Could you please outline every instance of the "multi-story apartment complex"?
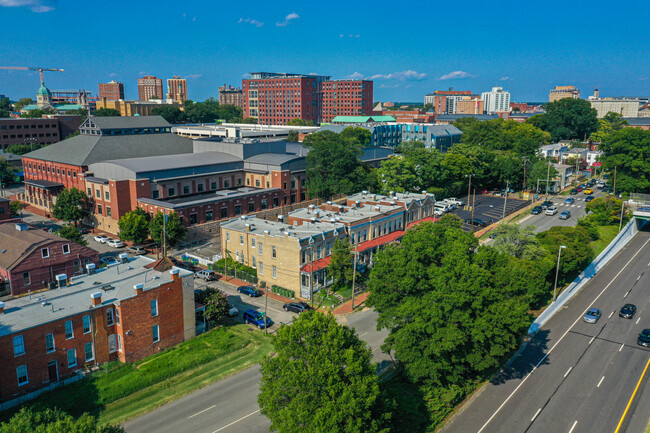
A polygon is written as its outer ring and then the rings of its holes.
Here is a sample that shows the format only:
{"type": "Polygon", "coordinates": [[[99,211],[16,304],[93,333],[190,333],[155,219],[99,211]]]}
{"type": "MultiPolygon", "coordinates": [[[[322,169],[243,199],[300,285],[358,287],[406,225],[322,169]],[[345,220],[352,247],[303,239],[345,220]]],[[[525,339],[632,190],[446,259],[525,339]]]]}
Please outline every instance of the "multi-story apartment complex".
{"type": "Polygon", "coordinates": [[[436,114],[456,114],[456,102],[466,96],[471,96],[471,91],[467,90],[463,91],[456,91],[451,88],[447,91],[437,90],[430,94],[426,94],[424,100],[424,104],[432,104],[436,114]]]}
{"type": "Polygon", "coordinates": [[[0,402],[8,402],[31,392],[49,387],[86,369],[112,361],[133,362],[171,347],[196,335],[193,274],[189,271],[171,267],[166,260],[155,262],[148,257],[127,258],[128,262],[97,270],[89,266],[89,273],[73,277],[60,274],[60,284],[56,289],[0,303],[0,361],[3,367],[0,377],[0,402]]]}
{"type": "Polygon", "coordinates": [[[606,97],[602,98],[596,97],[590,97],[589,100],[592,108],[596,109],[598,118],[603,118],[608,112],[613,112],[622,116],[623,117],[635,118],[639,116],[639,110],[643,102],[648,102],[637,98],[611,97],[606,97]]]}
{"type": "Polygon", "coordinates": [[[47,118],[0,118],[0,149],[4,151],[9,146],[13,144],[39,145],[43,145],[55,143],[68,136],[77,130],[81,122],[81,117],[78,115],[60,115],[48,115],[47,118]]]}
{"type": "MultiPolygon", "coordinates": [[[[11,200],[3,197],[0,197],[0,221],[6,220],[11,218],[11,214],[10,205],[11,200]]],[[[2,157],[0,154],[0,158],[2,157]]]]}
{"type": "Polygon", "coordinates": [[[112,79],[109,83],[99,83],[99,96],[100,100],[104,99],[112,101],[125,99],[124,86],[122,82],[118,82],[112,79]]]}
{"type": "Polygon", "coordinates": [[[239,107],[243,107],[243,102],[242,89],[234,87],[233,86],[224,84],[224,85],[219,87],[219,103],[222,105],[233,105],[239,107]]]}
{"type": "Polygon", "coordinates": [[[373,82],[366,80],[332,80],[323,82],[321,86],[322,96],[321,122],[331,122],[334,117],[341,115],[368,115],[372,114],[373,106],[373,82]]]}
{"type": "Polygon", "coordinates": [[[477,96],[464,96],[456,102],[456,114],[484,114],[484,101],[477,96]]]}
{"type": "Polygon", "coordinates": [[[163,87],[162,80],[154,76],[145,76],[138,79],[138,99],[141,101],[148,101],[151,99],[163,99],[163,87]]]}
{"type": "Polygon", "coordinates": [[[163,106],[169,106],[182,107],[180,103],[176,101],[161,99],[154,99],[147,101],[117,100],[100,99],[96,104],[96,108],[109,108],[120,112],[120,115],[124,117],[137,116],[153,116],[153,109],[163,106]]]}
{"type": "Polygon", "coordinates": [[[173,78],[167,80],[167,87],[168,89],[167,98],[175,102],[183,103],[188,100],[187,85],[187,80],[182,78],[179,76],[173,76],[173,78]]]}
{"type": "Polygon", "coordinates": [[[506,112],[510,112],[510,92],[504,91],[502,87],[493,87],[490,92],[483,92],[481,98],[484,102],[484,109],[487,114],[499,113],[506,112]]]}
{"type": "Polygon", "coordinates": [[[576,86],[570,85],[572,86],[555,86],[555,88],[550,90],[549,97],[549,102],[554,102],[565,98],[580,99],[580,90],[575,87],[576,86]]]}

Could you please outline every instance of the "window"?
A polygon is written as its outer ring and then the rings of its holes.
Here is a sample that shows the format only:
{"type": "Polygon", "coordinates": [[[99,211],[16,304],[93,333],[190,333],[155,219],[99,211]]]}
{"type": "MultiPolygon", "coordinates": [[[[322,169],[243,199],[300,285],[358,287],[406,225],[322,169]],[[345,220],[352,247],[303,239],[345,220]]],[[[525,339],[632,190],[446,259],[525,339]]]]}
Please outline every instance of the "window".
{"type": "Polygon", "coordinates": [[[277,253],[276,248],[275,246],[272,246],[272,258],[276,258],[277,257],[277,253]]]}
{"type": "Polygon", "coordinates": [[[235,205],[235,215],[241,215],[242,211],[241,209],[241,205],[235,205]]]}
{"type": "Polygon", "coordinates": [[[117,334],[118,351],[122,352],[123,350],[122,338],[120,334],[117,334]]]}
{"type": "Polygon", "coordinates": [[[66,339],[70,339],[74,338],[73,325],[72,321],[66,321],[65,324],[65,333],[66,339]]]}
{"type": "Polygon", "coordinates": [[[46,344],[46,353],[50,353],[54,351],[55,349],[54,334],[50,333],[45,336],[46,344]]]}
{"type": "Polygon", "coordinates": [[[268,201],[266,199],[262,199],[264,200],[261,200],[261,208],[262,210],[266,210],[268,207],[268,201]]]}
{"type": "Polygon", "coordinates": [[[42,248],[41,250],[42,258],[48,258],[50,256],[49,252],[49,248],[42,248]]]}
{"type": "Polygon", "coordinates": [[[168,196],[174,196],[175,194],[175,188],[171,187],[169,188],[168,189],[168,196]]]}
{"type": "Polygon", "coordinates": [[[89,342],[84,345],[85,359],[86,362],[91,361],[94,359],[93,343],[89,342]]]}
{"type": "Polygon", "coordinates": [[[183,194],[190,194],[190,186],[186,186],[188,185],[184,186],[183,187],[183,194]]]}
{"type": "Polygon", "coordinates": [[[227,180],[224,180],[223,182],[224,188],[229,188],[230,184],[231,183],[227,180]]]}
{"type": "Polygon", "coordinates": [[[206,210],[206,221],[213,221],[213,212],[212,210],[208,210],[207,212],[206,210]]]}
{"type": "Polygon", "coordinates": [[[158,316],[158,301],[156,300],[152,300],[151,303],[151,317],[155,317],[158,316]]]}
{"type": "Polygon", "coordinates": [[[63,254],[69,254],[70,252],[70,246],[69,244],[65,244],[61,246],[63,247],[62,248],[63,254]]]}
{"type": "Polygon", "coordinates": [[[264,274],[263,270],[264,270],[263,266],[263,262],[259,262],[258,265],[258,271],[260,275],[263,275],[264,274]]]}
{"type": "Polygon", "coordinates": [[[30,279],[30,274],[27,270],[25,273],[24,271],[22,275],[23,277],[23,282],[25,286],[29,285],[31,284],[30,279]]]}
{"type": "Polygon", "coordinates": [[[91,332],[91,324],[90,317],[89,315],[85,315],[82,317],[83,329],[83,333],[86,334],[91,332]]]}
{"type": "Polygon", "coordinates": [[[92,191],[90,187],[88,187],[87,190],[87,195],[91,196],[92,195],[92,191]]]}
{"type": "Polygon", "coordinates": [[[220,213],[221,211],[221,218],[227,218],[228,214],[228,211],[226,207],[222,208],[221,207],[220,213]]]}
{"type": "Polygon", "coordinates": [[[204,190],[204,185],[203,183],[199,183],[198,185],[197,183],[197,191],[199,192],[203,192],[204,190]]]}
{"type": "Polygon", "coordinates": [[[229,242],[230,240],[230,232],[226,232],[226,241],[229,242]]]}
{"type": "Polygon", "coordinates": [[[242,235],[240,235],[240,245],[243,245],[244,243],[244,236],[242,235]]]}
{"type": "Polygon", "coordinates": [[[189,215],[189,223],[192,225],[197,224],[198,220],[198,215],[195,213],[189,215]]]}
{"type": "Polygon", "coordinates": [[[116,334],[112,334],[108,336],[108,347],[109,353],[113,353],[117,351],[117,343],[116,334]]]}
{"type": "Polygon", "coordinates": [[[21,386],[25,384],[29,383],[27,370],[27,366],[25,365],[21,365],[23,366],[19,366],[16,370],[17,374],[18,385],[21,386]]]}
{"type": "Polygon", "coordinates": [[[152,328],[153,343],[160,341],[159,330],[159,325],[155,325],[152,328]]]}
{"type": "Polygon", "coordinates": [[[217,182],[211,182],[210,187],[211,190],[216,190],[217,188],[217,182]]]}
{"type": "Polygon", "coordinates": [[[255,186],[259,188],[261,185],[260,179],[256,179],[255,182],[255,186]]]}
{"type": "Polygon", "coordinates": [[[274,279],[277,278],[277,268],[276,266],[272,266],[272,274],[274,279]]]}
{"type": "Polygon", "coordinates": [[[253,202],[249,202],[248,205],[248,210],[249,214],[250,212],[254,212],[255,210],[255,203],[253,202]]]}
{"type": "Polygon", "coordinates": [[[99,198],[97,199],[101,198],[101,192],[98,188],[96,191],[95,189],[96,197],[97,198],[99,198]]]}
{"type": "Polygon", "coordinates": [[[106,310],[107,318],[107,325],[110,326],[114,324],[114,312],[112,307],[111,307],[106,310]]]}
{"type": "Polygon", "coordinates": [[[253,249],[256,245],[256,240],[253,236],[251,239],[251,247],[253,247],[253,249]]]}
{"type": "Polygon", "coordinates": [[[112,215],[111,209],[108,205],[106,208],[106,215],[109,217],[113,216],[112,215]]]}
{"type": "Polygon", "coordinates": [[[101,215],[103,213],[102,210],[102,206],[103,205],[99,204],[97,206],[97,213],[101,215]]]}
{"type": "Polygon", "coordinates": [[[114,313],[115,319],[115,323],[118,325],[120,325],[120,318],[119,309],[116,307],[115,306],[114,313]]]}
{"type": "Polygon", "coordinates": [[[77,349],[71,349],[67,351],[67,358],[68,368],[74,367],[77,365],[76,350],[77,349]]]}
{"type": "Polygon", "coordinates": [[[109,191],[105,191],[105,200],[108,201],[110,200],[110,195],[109,191]]]}
{"type": "Polygon", "coordinates": [[[152,190],[152,199],[158,199],[159,197],[159,192],[158,190],[154,190],[153,192],[152,190]]]}
{"type": "Polygon", "coordinates": [[[24,339],[22,335],[18,336],[13,337],[14,356],[19,356],[25,354],[25,352],[24,339]]]}
{"type": "Polygon", "coordinates": [[[263,244],[264,243],[260,242],[258,244],[258,252],[261,256],[263,253],[263,244]]]}

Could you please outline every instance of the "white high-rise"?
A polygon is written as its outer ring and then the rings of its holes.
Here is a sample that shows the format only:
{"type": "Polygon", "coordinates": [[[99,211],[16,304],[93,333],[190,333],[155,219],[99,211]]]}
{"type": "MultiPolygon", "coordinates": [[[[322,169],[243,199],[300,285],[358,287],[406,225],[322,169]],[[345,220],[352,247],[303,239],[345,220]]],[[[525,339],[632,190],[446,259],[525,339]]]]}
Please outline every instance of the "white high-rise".
{"type": "Polygon", "coordinates": [[[491,92],[483,92],[481,98],[484,102],[485,111],[487,114],[491,114],[499,112],[509,112],[510,96],[510,92],[504,91],[502,87],[493,87],[491,92]]]}

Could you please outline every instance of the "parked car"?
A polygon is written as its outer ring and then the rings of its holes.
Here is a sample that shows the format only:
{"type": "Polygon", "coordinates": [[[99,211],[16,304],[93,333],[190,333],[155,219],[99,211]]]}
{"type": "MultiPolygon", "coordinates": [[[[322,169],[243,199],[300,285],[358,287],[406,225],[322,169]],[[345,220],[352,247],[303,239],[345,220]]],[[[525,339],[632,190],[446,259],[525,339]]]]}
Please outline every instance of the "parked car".
{"type": "Polygon", "coordinates": [[[593,200],[594,200],[595,197],[591,195],[590,195],[585,198],[585,202],[589,202],[593,200]]]}
{"type": "Polygon", "coordinates": [[[101,257],[100,260],[103,263],[107,265],[118,264],[119,262],[118,260],[111,256],[104,256],[106,257],[101,257]]]}
{"type": "Polygon", "coordinates": [[[465,204],[465,202],[464,201],[454,197],[450,197],[444,200],[450,203],[452,203],[458,206],[464,206],[465,204]]]}
{"type": "Polygon", "coordinates": [[[584,189],[583,193],[586,195],[589,195],[594,193],[594,192],[593,188],[589,187],[585,189],[584,189]]]}
{"type": "Polygon", "coordinates": [[[541,208],[544,210],[545,210],[549,207],[553,205],[553,202],[549,200],[546,201],[545,201],[541,204],[541,208]]]}
{"type": "Polygon", "coordinates": [[[558,211],[557,207],[553,206],[549,206],[545,211],[545,215],[549,216],[553,216],[558,213],[558,211]]]}
{"type": "Polygon", "coordinates": [[[217,279],[217,276],[215,272],[211,270],[203,270],[199,271],[194,274],[195,278],[200,278],[204,280],[205,281],[212,281],[217,279]]]}
{"type": "Polygon", "coordinates": [[[236,307],[232,306],[230,306],[228,313],[230,317],[234,317],[238,315],[238,309],[236,307]]]}
{"type": "Polygon", "coordinates": [[[451,202],[446,199],[441,202],[441,203],[446,205],[450,212],[451,211],[455,210],[457,208],[457,204],[455,202],[451,202]]]}
{"type": "Polygon", "coordinates": [[[580,186],[579,186],[575,189],[579,192],[582,192],[584,189],[584,187],[580,186]]]}
{"type": "Polygon", "coordinates": [[[106,236],[102,235],[98,235],[93,238],[95,241],[104,244],[109,240],[111,239],[106,236]]]}
{"type": "Polygon", "coordinates": [[[572,197],[569,197],[565,199],[565,204],[573,204],[575,201],[576,200],[572,197]]]}
{"type": "Polygon", "coordinates": [[[438,208],[442,210],[442,211],[446,213],[451,211],[452,209],[452,205],[443,201],[439,201],[434,204],[434,208],[438,208]]]}
{"type": "Polygon", "coordinates": [[[597,184],[597,188],[600,189],[601,189],[605,188],[606,184],[603,182],[601,182],[597,184]]]}
{"type": "Polygon", "coordinates": [[[142,255],[146,254],[146,251],[144,247],[140,246],[132,246],[127,248],[127,251],[135,255],[142,255]]]}
{"type": "Polygon", "coordinates": [[[536,206],[531,210],[532,215],[536,215],[541,214],[543,209],[542,208],[541,206],[536,206]]]}
{"type": "Polygon", "coordinates": [[[254,287],[252,286],[241,286],[237,288],[238,293],[239,292],[250,297],[258,297],[262,296],[262,292],[254,287]]]}
{"type": "Polygon", "coordinates": [[[125,247],[125,245],[121,240],[117,239],[111,239],[106,242],[106,244],[109,246],[115,248],[121,248],[125,247]]]}
{"type": "Polygon", "coordinates": [[[487,227],[488,224],[484,221],[475,217],[474,220],[470,219],[472,218],[464,220],[465,224],[481,227],[487,227]]]}
{"type": "Polygon", "coordinates": [[[559,219],[564,220],[568,220],[571,216],[571,215],[570,211],[564,210],[566,211],[562,211],[559,216],[559,219]]]}
{"type": "Polygon", "coordinates": [[[583,322],[595,324],[598,321],[601,316],[601,312],[599,309],[595,308],[590,308],[585,314],[583,318],[583,322]]]}
{"type": "Polygon", "coordinates": [[[244,312],[243,317],[244,322],[247,323],[252,324],[256,326],[260,329],[264,329],[266,327],[270,325],[270,320],[264,314],[253,309],[249,309],[244,312]]]}
{"type": "Polygon", "coordinates": [[[633,304],[625,304],[621,309],[619,312],[619,317],[630,319],[635,315],[637,307],[633,304]]]}
{"type": "Polygon", "coordinates": [[[637,344],[646,347],[650,347],[650,329],[644,329],[639,335],[637,340],[637,344]]]}
{"type": "Polygon", "coordinates": [[[575,195],[579,193],[578,192],[577,189],[573,188],[575,189],[571,189],[570,192],[571,195],[575,195]]]}
{"type": "Polygon", "coordinates": [[[89,233],[88,229],[87,229],[83,227],[79,227],[78,230],[79,233],[83,235],[83,234],[87,234],[89,233]]]}
{"type": "Polygon", "coordinates": [[[444,211],[440,208],[435,207],[434,210],[434,216],[439,217],[443,216],[444,215],[444,211]]]}
{"type": "Polygon", "coordinates": [[[283,305],[283,309],[286,311],[294,312],[299,314],[307,311],[312,309],[310,305],[304,302],[294,302],[292,303],[287,303],[283,305]]]}

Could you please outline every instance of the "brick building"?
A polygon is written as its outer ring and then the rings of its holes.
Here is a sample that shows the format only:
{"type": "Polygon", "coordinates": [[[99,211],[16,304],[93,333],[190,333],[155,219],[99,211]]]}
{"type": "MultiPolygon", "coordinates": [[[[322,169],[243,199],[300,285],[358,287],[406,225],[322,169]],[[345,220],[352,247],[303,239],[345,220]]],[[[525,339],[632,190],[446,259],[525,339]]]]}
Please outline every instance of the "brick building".
{"type": "Polygon", "coordinates": [[[368,80],[330,80],[322,83],[321,87],[322,99],[321,122],[331,122],[334,117],[341,115],[347,116],[354,115],[371,115],[373,107],[373,82],[368,80]]]}
{"type": "Polygon", "coordinates": [[[456,91],[451,88],[447,91],[441,90],[437,90],[430,94],[426,94],[424,100],[424,104],[432,104],[436,114],[456,114],[456,104],[458,100],[462,99],[463,96],[469,96],[472,94],[470,90],[456,91]]]}
{"type": "Polygon", "coordinates": [[[117,100],[121,100],[125,99],[124,86],[122,82],[118,82],[112,79],[109,83],[99,83],[99,98],[113,101],[117,100]]]}
{"type": "Polygon", "coordinates": [[[71,278],[70,283],[46,292],[0,303],[0,363],[4,366],[0,377],[0,402],[6,402],[73,376],[83,369],[113,361],[132,362],[170,347],[196,336],[193,273],[142,257],[128,258],[128,263],[101,269],[91,275],[86,274],[71,278]]]}
{"type": "Polygon", "coordinates": [[[69,135],[77,129],[82,121],[79,115],[52,115],[45,118],[0,118],[0,149],[4,151],[9,146],[13,144],[42,145],[50,144],[58,142],[69,135]]]}
{"type": "Polygon", "coordinates": [[[11,218],[10,205],[11,200],[8,199],[3,197],[0,197],[0,221],[9,219],[11,218]]]}
{"type": "Polygon", "coordinates": [[[578,99],[580,98],[580,90],[575,87],[576,86],[570,85],[572,86],[555,86],[553,90],[552,88],[549,93],[549,102],[555,102],[561,99],[567,98],[578,99]]]}
{"type": "Polygon", "coordinates": [[[484,113],[484,101],[477,96],[466,96],[456,102],[456,114],[471,114],[475,115],[484,113]]]}
{"type": "Polygon", "coordinates": [[[100,99],[96,104],[97,109],[105,108],[117,110],[122,117],[141,116],[152,116],[153,110],[156,108],[170,106],[177,107],[180,109],[184,109],[179,103],[169,100],[159,99],[155,99],[148,101],[142,101],[120,100],[113,101],[106,99],[100,99]]]}
{"type": "Polygon", "coordinates": [[[187,85],[187,80],[182,78],[179,76],[173,76],[173,78],[167,80],[167,87],[168,89],[167,98],[175,102],[182,103],[188,100],[187,85]]]}
{"type": "Polygon", "coordinates": [[[16,296],[24,294],[30,291],[34,292],[48,288],[50,283],[55,283],[57,274],[65,274],[70,276],[82,274],[86,270],[85,265],[89,263],[98,264],[98,255],[97,251],[62,238],[56,235],[14,220],[0,223],[0,279],[4,284],[8,282],[11,295],[16,296]]]}
{"type": "Polygon", "coordinates": [[[233,105],[239,107],[243,107],[243,102],[242,89],[234,87],[233,86],[224,84],[224,85],[219,87],[219,103],[222,105],[233,105]]]}
{"type": "Polygon", "coordinates": [[[162,80],[154,76],[145,76],[138,79],[138,99],[141,101],[147,101],[153,98],[156,99],[163,99],[163,87],[162,80]]]}

